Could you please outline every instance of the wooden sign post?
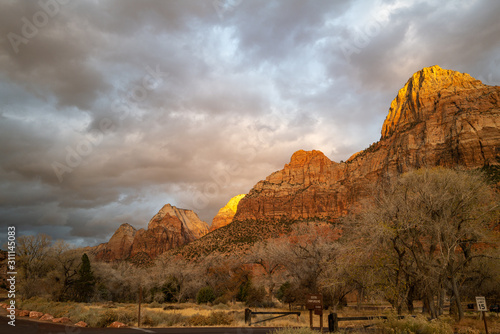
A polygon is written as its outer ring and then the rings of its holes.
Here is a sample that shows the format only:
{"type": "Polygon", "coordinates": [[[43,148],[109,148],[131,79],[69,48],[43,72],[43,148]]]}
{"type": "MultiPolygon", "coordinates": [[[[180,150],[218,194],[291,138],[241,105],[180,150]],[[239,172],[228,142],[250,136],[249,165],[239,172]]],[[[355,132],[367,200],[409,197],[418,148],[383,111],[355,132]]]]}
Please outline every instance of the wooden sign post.
{"type": "Polygon", "coordinates": [[[323,327],[323,296],[320,294],[310,294],[306,296],[306,307],[309,311],[310,321],[310,327],[312,330],[313,326],[313,313],[320,316],[320,329],[322,333],[323,327]]]}
{"type": "Polygon", "coordinates": [[[484,321],[485,331],[486,334],[489,334],[487,326],[486,315],[487,308],[486,301],[485,297],[481,297],[477,296],[476,299],[477,307],[478,311],[480,311],[484,321]]]}

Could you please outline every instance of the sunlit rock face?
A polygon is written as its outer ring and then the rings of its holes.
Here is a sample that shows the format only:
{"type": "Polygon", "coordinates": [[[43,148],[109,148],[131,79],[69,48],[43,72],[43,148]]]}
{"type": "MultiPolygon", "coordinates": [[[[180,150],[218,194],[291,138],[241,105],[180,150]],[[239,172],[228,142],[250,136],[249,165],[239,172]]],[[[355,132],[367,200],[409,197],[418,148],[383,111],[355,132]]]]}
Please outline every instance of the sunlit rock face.
{"type": "Polygon", "coordinates": [[[94,253],[98,260],[107,261],[113,261],[147,257],[146,258],[153,259],[168,250],[179,247],[195,240],[208,233],[208,224],[200,220],[196,213],[190,210],[179,209],[167,203],[150,221],[147,229],[141,229],[137,230],[128,224],[121,225],[111,238],[108,243],[102,244],[95,248],[94,253]]]}
{"type": "Polygon", "coordinates": [[[169,205],[164,206],[151,220],[147,230],[135,230],[130,225],[121,227],[108,243],[96,247],[97,255],[108,261],[132,258],[153,258],[170,249],[191,243],[182,249],[187,253],[209,253],[213,251],[232,251],[234,247],[250,240],[261,240],[262,235],[273,236],[286,232],[286,222],[293,220],[315,220],[334,221],[360,205],[363,199],[371,196],[377,184],[412,169],[436,166],[454,167],[459,166],[470,169],[500,164],[500,87],[484,85],[469,75],[432,66],[415,73],[397,95],[391,104],[387,117],[382,127],[381,139],[366,149],[353,155],[345,162],[335,163],[319,151],[298,151],[293,154],[288,164],[255,185],[247,195],[231,199],[212,221],[211,233],[204,237],[209,227],[191,211],[178,209],[169,205]],[[225,228],[219,227],[232,222],[225,228]]]}
{"type": "Polygon", "coordinates": [[[335,163],[318,151],[296,151],[283,169],[276,172],[256,184],[240,203],[233,221],[258,220],[295,220],[317,218],[324,220],[333,220],[347,213],[371,193],[370,187],[383,179],[420,167],[443,166],[449,167],[460,166],[471,169],[480,168],[486,165],[498,165],[500,161],[500,86],[486,86],[469,75],[432,66],[415,73],[401,90],[391,104],[388,115],[382,127],[381,139],[365,150],[355,154],[345,162],[335,163]]]}
{"type": "Polygon", "coordinates": [[[227,204],[218,211],[217,215],[213,218],[212,224],[210,228],[210,232],[227,225],[231,222],[233,218],[237,211],[238,204],[243,197],[245,197],[245,193],[232,197],[227,204]]]}

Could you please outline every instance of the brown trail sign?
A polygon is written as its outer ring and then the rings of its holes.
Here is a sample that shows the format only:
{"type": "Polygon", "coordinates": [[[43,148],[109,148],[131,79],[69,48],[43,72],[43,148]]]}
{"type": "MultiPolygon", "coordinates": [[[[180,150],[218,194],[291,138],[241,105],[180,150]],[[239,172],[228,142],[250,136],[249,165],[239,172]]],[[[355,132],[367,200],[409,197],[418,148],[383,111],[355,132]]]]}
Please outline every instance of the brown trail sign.
{"type": "Polygon", "coordinates": [[[307,295],[306,296],[306,307],[309,311],[310,320],[310,324],[311,330],[313,327],[313,313],[320,316],[320,328],[322,332],[323,326],[323,298],[322,294],[309,294],[307,295]]]}

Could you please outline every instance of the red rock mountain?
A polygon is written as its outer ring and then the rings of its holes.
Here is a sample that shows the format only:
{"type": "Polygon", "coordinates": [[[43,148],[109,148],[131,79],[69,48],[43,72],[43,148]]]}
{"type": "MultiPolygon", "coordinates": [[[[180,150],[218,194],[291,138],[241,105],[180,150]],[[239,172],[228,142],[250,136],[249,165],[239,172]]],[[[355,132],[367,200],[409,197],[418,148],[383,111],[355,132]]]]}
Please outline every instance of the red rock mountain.
{"type": "Polygon", "coordinates": [[[224,226],[228,225],[232,220],[237,211],[238,204],[243,197],[245,197],[245,194],[240,194],[230,199],[228,203],[224,207],[219,210],[217,214],[214,218],[211,226],[209,231],[211,232],[224,226]]]}
{"type": "Polygon", "coordinates": [[[293,154],[290,163],[258,183],[240,203],[234,221],[255,220],[298,219],[320,218],[332,220],[344,214],[364,196],[368,185],[386,177],[424,166],[463,166],[470,169],[481,168],[486,165],[500,165],[500,86],[486,86],[469,75],[433,66],[415,73],[401,90],[391,104],[388,115],[382,127],[381,140],[367,149],[354,155],[344,163],[333,162],[318,151],[299,151],[293,154]]]}
{"type": "Polygon", "coordinates": [[[318,219],[333,221],[345,214],[369,194],[370,187],[385,178],[390,178],[409,170],[422,167],[440,166],[451,167],[460,166],[470,169],[500,167],[500,86],[486,86],[467,74],[443,69],[436,65],[420,70],[411,77],[392,102],[386,119],[382,127],[381,139],[363,151],[355,154],[345,162],[337,163],[332,161],[319,151],[296,151],[284,168],[269,175],[265,180],[259,181],[239,203],[237,212],[232,221],[225,229],[217,230],[183,248],[182,252],[200,254],[215,251],[231,251],[236,245],[261,239],[276,233],[285,233],[289,221],[318,219]]]}
{"type": "Polygon", "coordinates": [[[146,230],[142,229],[137,230],[128,224],[124,224],[120,226],[107,243],[102,244],[94,248],[92,252],[98,260],[106,261],[131,260],[134,262],[143,262],[154,258],[168,250],[179,247],[195,240],[208,233],[208,224],[200,220],[198,216],[191,210],[178,209],[174,206],[167,204],[151,219],[146,230]]]}

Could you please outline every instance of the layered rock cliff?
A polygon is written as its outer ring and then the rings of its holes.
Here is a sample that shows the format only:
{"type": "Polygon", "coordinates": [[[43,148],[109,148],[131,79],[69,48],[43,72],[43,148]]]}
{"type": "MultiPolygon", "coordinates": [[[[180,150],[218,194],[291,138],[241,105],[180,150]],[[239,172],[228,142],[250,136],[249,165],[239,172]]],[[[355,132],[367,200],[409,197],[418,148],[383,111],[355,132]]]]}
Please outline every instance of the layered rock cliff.
{"type": "Polygon", "coordinates": [[[92,252],[98,260],[106,261],[129,260],[136,262],[143,262],[154,258],[168,250],[179,247],[195,240],[208,233],[208,224],[200,220],[198,216],[191,210],[179,209],[167,203],[150,221],[147,229],[141,229],[137,230],[128,224],[121,225],[108,242],[97,246],[92,252]]]}
{"type": "Polygon", "coordinates": [[[415,73],[401,90],[391,104],[388,115],[382,127],[381,140],[367,149],[354,155],[346,163],[335,163],[317,151],[294,153],[289,164],[256,184],[246,197],[242,200],[234,220],[239,221],[251,220],[302,219],[318,218],[332,220],[343,215],[363,198],[370,185],[384,177],[390,177],[409,170],[425,166],[461,166],[471,169],[500,164],[500,86],[486,86],[469,75],[433,66],[415,73]]]}
{"type": "Polygon", "coordinates": [[[237,211],[237,207],[240,201],[246,194],[241,194],[231,198],[227,204],[219,210],[217,214],[213,219],[209,232],[213,231],[229,224],[232,220],[237,211]]]}
{"type": "Polygon", "coordinates": [[[290,222],[301,220],[313,220],[334,221],[354,208],[368,195],[374,185],[386,178],[391,178],[412,169],[436,166],[455,167],[459,166],[469,169],[500,166],[500,86],[486,86],[467,74],[443,69],[438,66],[432,66],[415,73],[400,90],[390,106],[389,111],[382,128],[380,140],[364,150],[353,155],[345,162],[337,163],[332,161],[319,151],[298,151],[293,154],[289,163],[263,180],[258,182],[240,202],[232,223],[225,228],[213,232],[183,249],[183,254],[198,254],[216,251],[230,251],[243,244],[286,232],[290,222]]]}

